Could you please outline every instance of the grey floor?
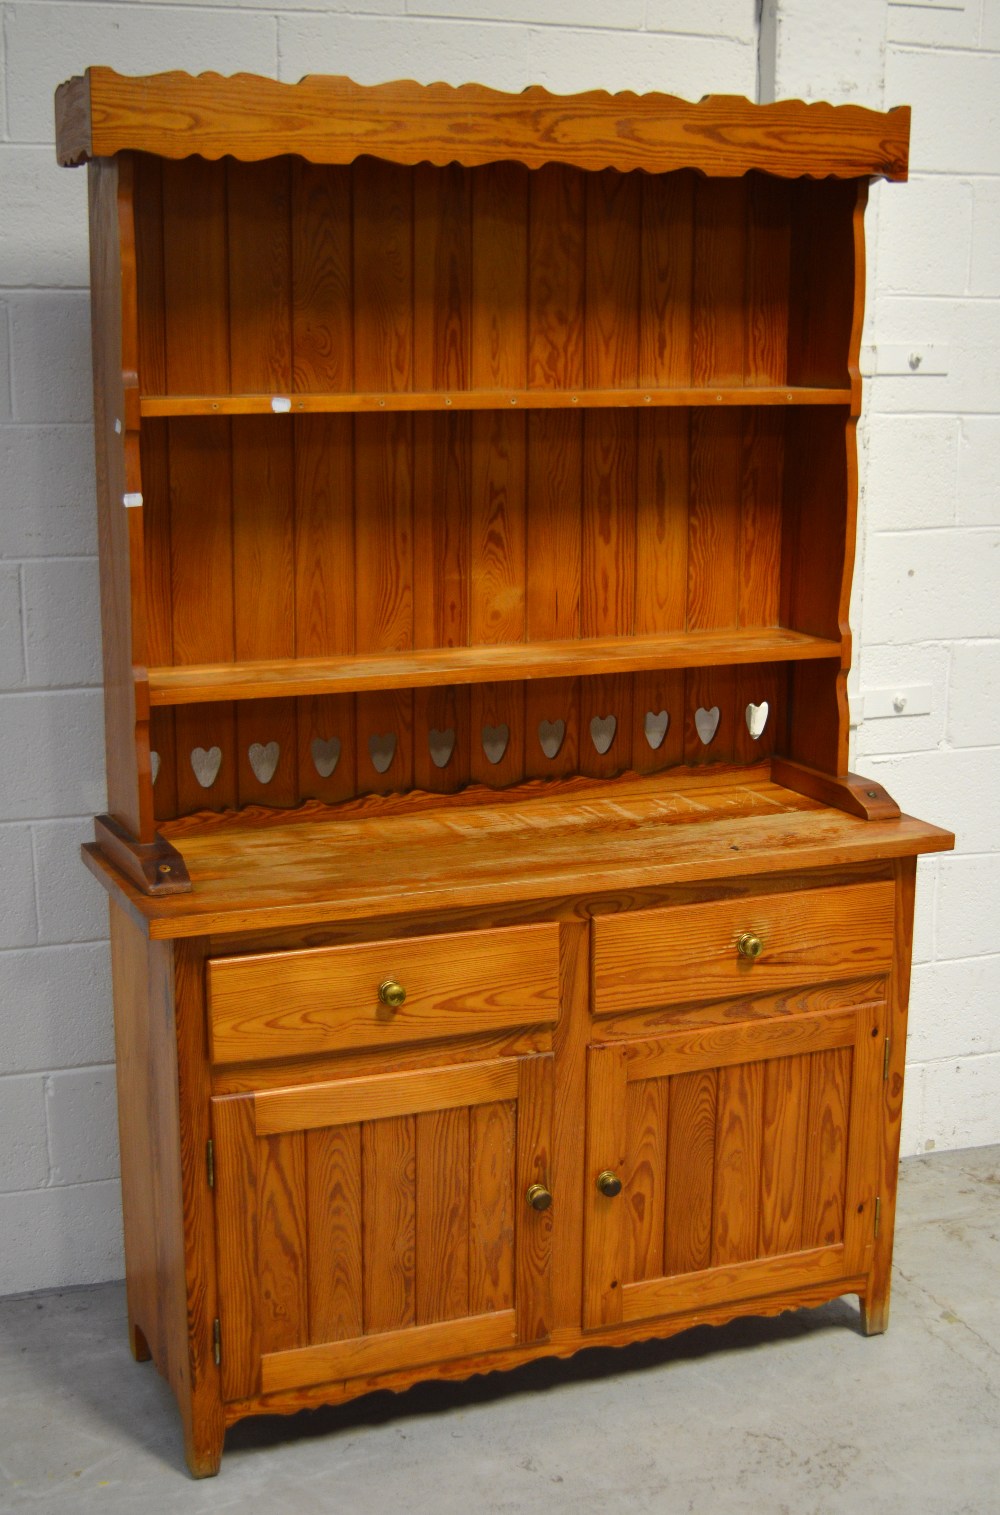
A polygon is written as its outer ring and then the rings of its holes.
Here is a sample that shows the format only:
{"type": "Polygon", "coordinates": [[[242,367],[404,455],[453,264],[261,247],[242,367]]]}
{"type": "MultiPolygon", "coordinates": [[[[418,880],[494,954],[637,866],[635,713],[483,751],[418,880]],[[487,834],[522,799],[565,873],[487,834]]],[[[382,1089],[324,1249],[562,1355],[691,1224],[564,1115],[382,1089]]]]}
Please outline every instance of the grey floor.
{"type": "Polygon", "coordinates": [[[230,1432],[219,1478],[195,1484],[184,1470],[178,1423],[168,1390],[150,1364],[134,1365],[126,1348],[121,1284],[0,1299],[0,1510],[165,1515],[176,1512],[233,1511],[264,1515],[335,1511],[340,1515],[464,1515],[468,1512],[695,1512],[699,1515],[930,1512],[954,1515],[1000,1512],[1000,1147],[930,1156],[903,1164],[897,1237],[892,1327],[883,1338],[863,1339],[850,1300],[768,1321],[743,1321],[617,1352],[589,1351],[564,1364],[543,1363],[461,1386],[423,1386],[399,1397],[383,1394],[334,1410],[243,1423],[230,1432]]]}

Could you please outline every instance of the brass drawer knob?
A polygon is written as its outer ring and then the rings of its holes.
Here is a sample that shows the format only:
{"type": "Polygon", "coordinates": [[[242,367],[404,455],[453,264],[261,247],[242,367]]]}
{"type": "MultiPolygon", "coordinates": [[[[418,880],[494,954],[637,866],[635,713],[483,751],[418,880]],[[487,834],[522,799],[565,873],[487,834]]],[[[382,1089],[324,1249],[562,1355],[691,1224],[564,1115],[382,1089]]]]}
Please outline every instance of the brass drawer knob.
{"type": "Polygon", "coordinates": [[[600,1193],[609,1198],[613,1198],[621,1192],[622,1182],[616,1173],[612,1170],[604,1170],[597,1177],[596,1184],[600,1193]]]}
{"type": "Polygon", "coordinates": [[[539,1212],[544,1211],[552,1205],[552,1194],[542,1183],[534,1183],[527,1189],[526,1199],[529,1206],[539,1212]]]}
{"type": "Polygon", "coordinates": [[[381,1002],[393,1010],[400,1008],[406,1000],[406,989],[396,980],[391,978],[382,982],[378,991],[381,1002]]]}
{"type": "Polygon", "coordinates": [[[737,942],[737,949],[739,954],[747,959],[754,960],[760,957],[763,951],[763,943],[759,936],[751,932],[744,932],[737,942]]]}

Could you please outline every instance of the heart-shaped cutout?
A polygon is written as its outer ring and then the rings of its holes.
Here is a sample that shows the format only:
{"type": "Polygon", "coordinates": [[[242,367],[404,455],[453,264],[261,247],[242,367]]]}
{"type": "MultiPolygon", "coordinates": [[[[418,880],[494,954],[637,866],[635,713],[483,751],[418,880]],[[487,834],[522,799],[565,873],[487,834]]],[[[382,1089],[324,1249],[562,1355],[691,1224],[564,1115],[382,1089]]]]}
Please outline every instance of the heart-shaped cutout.
{"type": "Polygon", "coordinates": [[[341,754],[341,740],[335,736],[328,739],[314,738],[310,749],[314,767],[321,778],[326,779],[330,777],[336,768],[341,754]]]}
{"type": "Polygon", "coordinates": [[[500,763],[507,749],[509,738],[509,728],[507,724],[503,723],[495,727],[485,725],[482,729],[482,744],[484,753],[490,763],[495,765],[500,763]]]}
{"type": "Polygon", "coordinates": [[[151,750],[150,755],[151,779],[152,784],[155,785],[161,765],[161,761],[160,754],[154,750],[151,750]]]}
{"type": "Polygon", "coordinates": [[[651,749],[657,750],[662,746],[669,724],[669,714],[665,709],[659,712],[647,711],[644,720],[644,734],[651,749]]]}
{"type": "Polygon", "coordinates": [[[438,769],[444,769],[450,761],[455,748],[456,734],[452,727],[441,731],[431,727],[428,734],[428,743],[431,760],[438,769]]]}
{"type": "Polygon", "coordinates": [[[603,717],[594,715],[590,722],[590,732],[594,747],[599,754],[603,755],[610,749],[615,737],[617,726],[617,718],[612,714],[603,717]]]}
{"type": "Polygon", "coordinates": [[[718,706],[714,706],[709,709],[699,706],[695,713],[695,724],[698,736],[704,745],[710,745],[717,731],[720,719],[720,711],[718,706]]]}
{"type": "Polygon", "coordinates": [[[751,738],[755,741],[759,739],[765,728],[769,713],[769,704],[766,700],[757,705],[751,702],[747,705],[745,715],[747,727],[751,738]]]}
{"type": "Polygon", "coordinates": [[[193,771],[200,786],[206,789],[211,788],[217,777],[222,761],[222,751],[217,745],[207,750],[201,747],[194,748],[190,755],[190,760],[193,771]]]}
{"type": "Polygon", "coordinates": [[[397,744],[397,738],[394,732],[382,734],[372,734],[368,740],[368,748],[372,764],[377,772],[381,774],[386,772],[393,762],[397,744]]]}
{"type": "Polygon", "coordinates": [[[552,722],[543,719],[539,724],[538,731],[540,745],[545,756],[550,759],[554,759],[560,751],[565,735],[566,726],[563,718],[552,722]]]}
{"type": "Polygon", "coordinates": [[[259,782],[266,785],[273,777],[278,764],[280,753],[280,747],[277,741],[273,740],[266,744],[252,743],[248,750],[248,756],[252,771],[259,782]]]}

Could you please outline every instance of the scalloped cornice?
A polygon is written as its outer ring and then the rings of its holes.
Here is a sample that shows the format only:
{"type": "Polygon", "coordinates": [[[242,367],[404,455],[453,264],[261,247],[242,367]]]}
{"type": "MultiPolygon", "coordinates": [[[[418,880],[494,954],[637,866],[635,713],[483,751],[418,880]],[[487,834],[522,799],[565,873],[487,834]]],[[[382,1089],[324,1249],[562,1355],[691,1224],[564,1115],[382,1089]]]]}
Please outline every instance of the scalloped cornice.
{"type": "Polygon", "coordinates": [[[67,167],[132,149],[170,158],[231,156],[248,161],[294,153],[312,162],[346,164],[365,153],[401,164],[457,162],[468,167],[508,159],[535,168],[556,162],[585,169],[662,172],[689,166],[711,176],[740,176],[755,168],[783,177],[906,178],[910,116],[909,106],[881,113],[856,106],[786,101],[760,106],[736,96],[709,96],[695,104],[670,95],[594,92],[559,97],[536,85],[514,95],[473,84],[423,86],[407,80],[363,87],[344,77],[311,75],[292,85],[252,75],[166,73],[143,77],[122,76],[107,67],[94,67],[60,86],[56,95],[57,157],[67,167]]]}

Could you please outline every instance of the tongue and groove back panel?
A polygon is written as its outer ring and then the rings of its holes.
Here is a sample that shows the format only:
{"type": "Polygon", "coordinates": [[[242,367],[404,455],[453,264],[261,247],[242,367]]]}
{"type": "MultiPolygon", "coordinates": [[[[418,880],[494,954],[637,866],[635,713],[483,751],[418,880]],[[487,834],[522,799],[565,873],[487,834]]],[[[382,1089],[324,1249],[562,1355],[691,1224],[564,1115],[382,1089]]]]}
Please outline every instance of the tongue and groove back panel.
{"type": "MultiPolygon", "coordinates": [[[[842,590],[851,570],[853,447],[849,361],[855,323],[857,183],[584,172],[564,167],[405,168],[370,159],[328,168],[285,157],[254,164],[135,157],[135,202],[148,661],[151,669],[368,653],[732,630],[734,649],[749,629],[782,626],[847,644],[842,590]],[[715,403],[662,404],[664,389],[836,389],[838,403],[715,403]],[[212,414],[215,401],[237,396],[292,396],[292,414],[212,414]],[[331,396],[331,412],[295,414],[296,396],[331,396]],[[634,391],[627,404],[587,404],[592,390],[634,391]],[[558,408],[534,408],[529,391],[566,391],[558,408]],[[492,392],[491,408],[467,408],[480,391],[492,392]]],[[[842,738],[838,690],[847,655],[809,662],[745,662],[711,666],[157,706],[151,724],[157,817],[251,803],[278,805],[414,787],[441,790],[581,772],[597,776],[708,761],[748,762],[779,749],[835,769],[842,738]],[[769,704],[760,739],[750,737],[745,707],[769,704]],[[695,712],[719,707],[718,729],[707,743],[695,712]],[[795,705],[807,732],[796,747],[795,705]]]]}

